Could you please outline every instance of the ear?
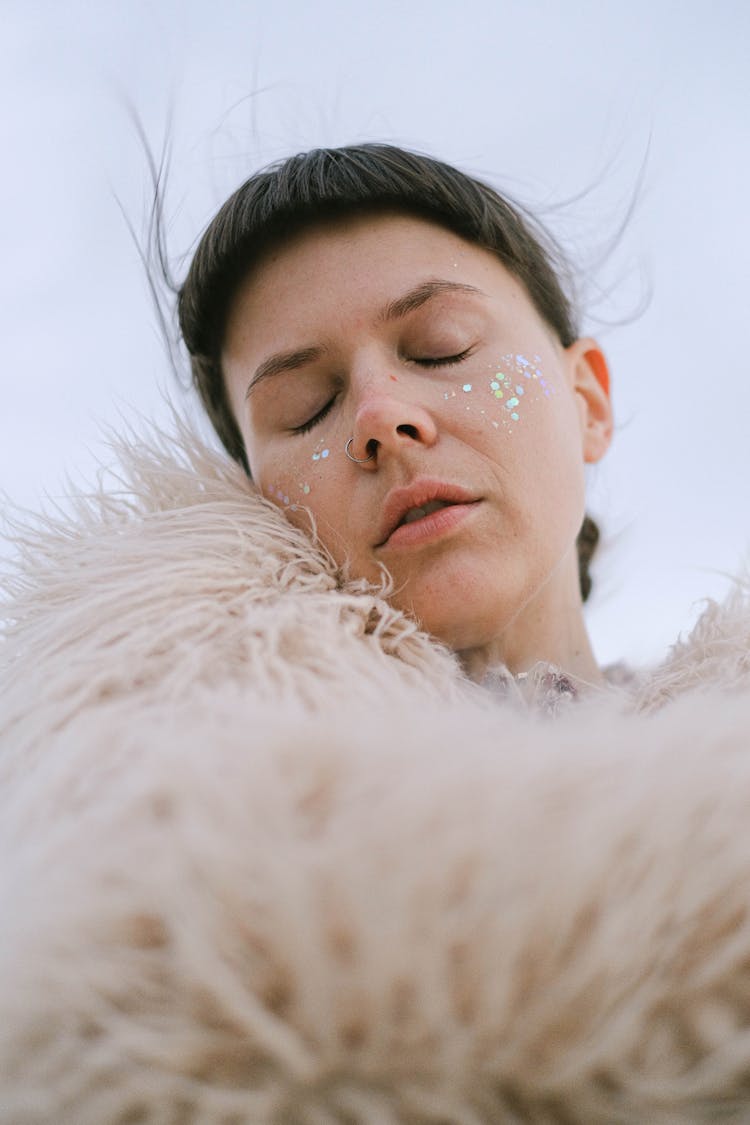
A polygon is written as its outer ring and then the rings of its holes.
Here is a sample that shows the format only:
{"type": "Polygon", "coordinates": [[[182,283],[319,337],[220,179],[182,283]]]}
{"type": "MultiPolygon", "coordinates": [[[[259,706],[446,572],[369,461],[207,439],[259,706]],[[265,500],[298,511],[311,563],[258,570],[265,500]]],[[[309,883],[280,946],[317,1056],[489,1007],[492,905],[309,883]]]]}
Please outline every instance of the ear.
{"type": "Polygon", "coordinates": [[[604,355],[596,341],[588,337],[581,337],[565,349],[566,360],[571,387],[576,396],[581,426],[582,448],[585,462],[597,462],[604,456],[611,443],[614,426],[614,420],[610,395],[610,381],[608,365],[604,355]]]}

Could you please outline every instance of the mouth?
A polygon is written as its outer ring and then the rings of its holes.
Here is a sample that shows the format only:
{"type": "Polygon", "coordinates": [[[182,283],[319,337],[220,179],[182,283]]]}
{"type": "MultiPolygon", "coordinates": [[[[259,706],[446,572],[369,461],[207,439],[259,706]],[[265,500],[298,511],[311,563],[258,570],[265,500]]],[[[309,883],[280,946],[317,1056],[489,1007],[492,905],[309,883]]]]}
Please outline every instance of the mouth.
{"type": "Polygon", "coordinates": [[[407,488],[393,490],[385,500],[379,540],[375,548],[415,545],[440,536],[456,527],[481,501],[462,487],[438,481],[422,479],[414,482],[407,488]]]}
{"type": "Polygon", "coordinates": [[[409,509],[403,517],[398,526],[411,523],[424,518],[432,513],[450,505],[449,501],[437,500],[433,500],[422,506],[417,506],[409,509]]]}

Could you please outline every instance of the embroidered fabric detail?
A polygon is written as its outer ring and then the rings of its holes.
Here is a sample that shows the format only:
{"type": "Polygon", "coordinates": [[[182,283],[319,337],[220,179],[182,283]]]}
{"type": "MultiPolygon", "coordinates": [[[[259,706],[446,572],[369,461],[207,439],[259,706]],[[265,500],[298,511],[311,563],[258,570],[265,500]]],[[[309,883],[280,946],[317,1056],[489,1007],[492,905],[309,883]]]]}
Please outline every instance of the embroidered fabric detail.
{"type": "MultiPolygon", "coordinates": [[[[487,672],[480,683],[483,687],[520,707],[553,717],[586,694],[586,686],[552,662],[540,661],[527,671],[514,676],[504,665],[498,665],[487,672]]],[[[625,693],[636,684],[637,676],[623,661],[601,669],[609,688],[625,693]]],[[[597,686],[594,690],[603,690],[597,686]]]]}
{"type": "Polygon", "coordinates": [[[579,691],[570,676],[557,666],[547,662],[539,662],[527,672],[516,675],[515,680],[529,708],[551,716],[558,714],[562,708],[579,698],[579,691]]]}
{"type": "Polygon", "coordinates": [[[535,710],[543,714],[554,715],[563,707],[578,698],[579,692],[571,677],[557,666],[549,662],[540,661],[528,671],[514,676],[504,665],[499,665],[487,671],[481,682],[481,686],[523,709],[535,710]]]}

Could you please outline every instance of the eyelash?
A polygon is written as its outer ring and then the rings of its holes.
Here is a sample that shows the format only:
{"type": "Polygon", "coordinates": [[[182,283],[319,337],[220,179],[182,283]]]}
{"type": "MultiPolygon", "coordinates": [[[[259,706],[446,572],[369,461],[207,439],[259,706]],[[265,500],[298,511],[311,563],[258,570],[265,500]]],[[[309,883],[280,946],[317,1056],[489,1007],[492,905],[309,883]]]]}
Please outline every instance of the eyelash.
{"type": "Polygon", "coordinates": [[[469,347],[454,356],[416,359],[413,361],[422,366],[433,367],[449,366],[453,364],[456,364],[469,357],[473,350],[473,347],[469,347]]]}
{"type": "Polygon", "coordinates": [[[299,426],[293,428],[292,432],[295,434],[305,434],[315,427],[319,422],[323,420],[333,406],[335,399],[331,398],[327,404],[311,418],[307,421],[299,426]]]}
{"type": "MultiPolygon", "coordinates": [[[[474,347],[469,347],[460,353],[446,357],[429,357],[412,360],[418,365],[429,368],[436,368],[458,364],[472,353],[474,347]]],[[[335,396],[319,411],[303,424],[293,428],[292,433],[297,434],[305,434],[311,430],[324,419],[331,409],[335,400],[335,396]]]]}

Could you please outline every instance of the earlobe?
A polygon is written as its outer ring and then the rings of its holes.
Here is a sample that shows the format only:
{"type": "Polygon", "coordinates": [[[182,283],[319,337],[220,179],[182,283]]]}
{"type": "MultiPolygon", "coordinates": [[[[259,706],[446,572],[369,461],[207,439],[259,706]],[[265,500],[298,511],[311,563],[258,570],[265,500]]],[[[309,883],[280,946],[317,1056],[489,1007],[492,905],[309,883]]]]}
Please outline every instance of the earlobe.
{"type": "Polygon", "coordinates": [[[580,404],[584,461],[595,462],[601,459],[611,443],[614,424],[610,392],[610,378],[608,365],[602,350],[594,339],[582,336],[566,349],[574,392],[578,394],[580,404]]]}

